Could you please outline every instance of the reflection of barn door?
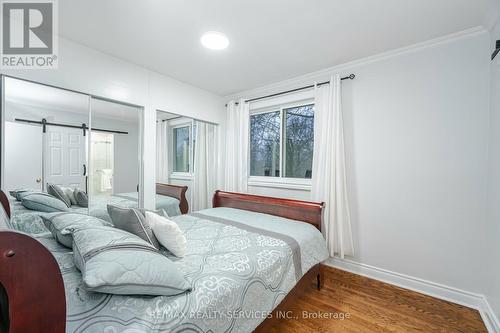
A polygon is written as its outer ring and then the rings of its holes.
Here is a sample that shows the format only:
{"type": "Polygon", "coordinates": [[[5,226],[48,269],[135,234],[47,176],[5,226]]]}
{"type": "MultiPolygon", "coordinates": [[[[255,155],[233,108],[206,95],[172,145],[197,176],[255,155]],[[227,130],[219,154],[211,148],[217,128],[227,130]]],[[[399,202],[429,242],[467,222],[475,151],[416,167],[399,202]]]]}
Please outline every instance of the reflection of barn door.
{"type": "Polygon", "coordinates": [[[81,129],[77,129],[60,127],[48,127],[45,135],[44,144],[44,180],[45,184],[50,183],[66,186],[77,187],[81,189],[85,189],[85,176],[84,174],[86,167],[84,166],[86,153],[85,152],[85,138],[81,129]]]}

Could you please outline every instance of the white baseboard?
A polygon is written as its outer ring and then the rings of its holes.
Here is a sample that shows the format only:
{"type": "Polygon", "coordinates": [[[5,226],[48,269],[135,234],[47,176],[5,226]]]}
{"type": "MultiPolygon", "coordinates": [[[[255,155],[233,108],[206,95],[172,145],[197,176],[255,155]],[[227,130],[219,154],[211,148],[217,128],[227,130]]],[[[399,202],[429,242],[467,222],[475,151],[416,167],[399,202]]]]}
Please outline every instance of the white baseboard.
{"type": "Polygon", "coordinates": [[[390,284],[455,303],[478,310],[487,328],[489,333],[500,333],[500,325],[498,320],[484,295],[474,293],[451,287],[437,283],[406,275],[345,259],[335,258],[328,258],[324,264],[356,274],[364,276],[390,284]]]}
{"type": "Polygon", "coordinates": [[[499,319],[495,314],[493,310],[485,297],[483,295],[483,300],[484,300],[483,304],[480,310],[479,310],[482,318],[488,330],[488,332],[493,333],[500,333],[500,323],[499,319]]]}

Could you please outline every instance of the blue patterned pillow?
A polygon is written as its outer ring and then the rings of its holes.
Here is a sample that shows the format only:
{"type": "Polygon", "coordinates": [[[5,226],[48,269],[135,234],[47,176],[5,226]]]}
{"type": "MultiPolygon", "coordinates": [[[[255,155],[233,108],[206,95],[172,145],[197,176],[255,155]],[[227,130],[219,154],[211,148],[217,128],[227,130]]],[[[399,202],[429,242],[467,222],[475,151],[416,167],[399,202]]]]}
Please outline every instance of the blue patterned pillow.
{"type": "Polygon", "coordinates": [[[191,290],[190,284],[186,281],[175,263],[159,252],[150,244],[138,237],[128,232],[116,228],[91,226],[92,227],[76,227],[73,231],[73,252],[75,266],[81,271],[84,288],[91,291],[114,294],[135,295],[177,295],[191,290]]]}
{"type": "Polygon", "coordinates": [[[67,211],[69,210],[66,204],[62,201],[48,194],[44,193],[32,193],[24,196],[21,200],[22,205],[27,208],[33,210],[37,211],[50,213],[52,212],[67,211]]]}

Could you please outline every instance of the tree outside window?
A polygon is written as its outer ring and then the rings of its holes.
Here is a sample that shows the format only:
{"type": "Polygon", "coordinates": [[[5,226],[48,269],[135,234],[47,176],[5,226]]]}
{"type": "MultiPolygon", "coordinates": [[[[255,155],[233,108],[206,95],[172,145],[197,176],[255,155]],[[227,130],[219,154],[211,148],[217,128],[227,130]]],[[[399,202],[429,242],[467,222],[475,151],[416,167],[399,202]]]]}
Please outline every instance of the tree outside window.
{"type": "Polygon", "coordinates": [[[295,178],[312,178],[312,160],[314,144],[314,104],[307,104],[251,115],[250,120],[250,176],[257,176],[295,178]]]}

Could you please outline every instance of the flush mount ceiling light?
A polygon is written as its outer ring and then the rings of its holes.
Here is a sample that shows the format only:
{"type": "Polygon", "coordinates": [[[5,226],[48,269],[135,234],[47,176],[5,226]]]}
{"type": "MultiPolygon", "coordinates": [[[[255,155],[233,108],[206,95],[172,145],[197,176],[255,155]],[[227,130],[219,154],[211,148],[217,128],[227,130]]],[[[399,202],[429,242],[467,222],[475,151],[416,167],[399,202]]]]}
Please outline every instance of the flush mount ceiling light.
{"type": "Polygon", "coordinates": [[[227,37],[222,33],[214,31],[210,31],[203,34],[200,40],[202,45],[207,48],[213,50],[221,50],[227,48],[229,44],[229,41],[227,37]]]}

